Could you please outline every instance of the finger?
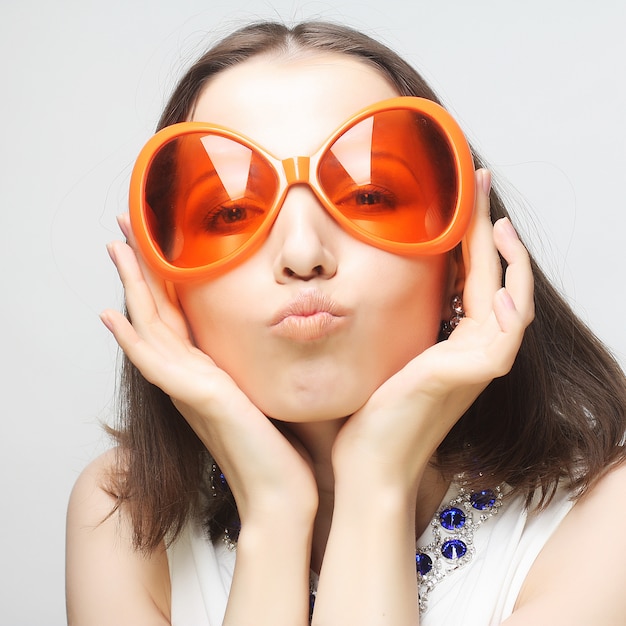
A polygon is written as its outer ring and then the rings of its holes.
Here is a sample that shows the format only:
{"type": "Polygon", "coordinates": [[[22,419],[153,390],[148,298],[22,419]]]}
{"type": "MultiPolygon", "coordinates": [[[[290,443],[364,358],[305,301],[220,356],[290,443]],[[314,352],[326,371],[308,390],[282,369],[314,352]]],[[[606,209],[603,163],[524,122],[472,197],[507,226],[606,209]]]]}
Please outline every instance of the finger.
{"type": "Polygon", "coordinates": [[[100,315],[101,320],[107,328],[113,335],[119,346],[128,357],[142,372],[147,379],[151,382],[155,382],[148,374],[147,369],[144,364],[154,363],[155,364],[160,361],[160,356],[148,343],[144,341],[127,318],[123,316],[120,312],[112,309],[106,309],[100,315]]]}
{"type": "Polygon", "coordinates": [[[109,309],[102,312],[100,316],[106,327],[111,331],[120,347],[126,355],[148,381],[158,386],[168,395],[191,399],[203,394],[202,390],[207,388],[210,375],[215,369],[215,365],[210,358],[174,332],[161,320],[153,303],[148,289],[140,287],[141,279],[132,285],[131,273],[121,260],[123,253],[116,255],[127,293],[131,293],[128,300],[133,311],[136,307],[140,311],[134,318],[128,319],[118,311],[109,309]]]}
{"type": "Polygon", "coordinates": [[[117,219],[120,229],[126,238],[127,244],[132,248],[136,255],[138,264],[147,283],[150,286],[156,301],[161,297],[165,296],[165,300],[170,300],[165,291],[164,281],[152,271],[143,258],[136,242],[136,239],[131,227],[129,213],[118,215],[117,219]]]}
{"type": "MultiPolygon", "coordinates": [[[[186,333],[180,334],[177,328],[172,328],[162,318],[156,305],[150,285],[146,282],[141,268],[134,252],[128,245],[121,242],[113,242],[106,247],[117,269],[125,291],[127,307],[132,326],[138,337],[147,341],[162,354],[167,354],[171,358],[184,355],[185,351],[189,349],[190,342],[186,333]]],[[[130,347],[134,345],[133,338],[129,335],[130,347]]],[[[120,342],[121,347],[126,351],[126,342],[120,342]]],[[[131,353],[127,352],[132,361],[131,353]]]]}
{"type": "Polygon", "coordinates": [[[502,218],[494,224],[493,237],[498,250],[507,262],[507,268],[505,274],[504,286],[495,293],[493,299],[493,312],[498,331],[489,347],[489,352],[498,375],[506,374],[511,368],[523,339],[525,330],[534,318],[534,282],[530,257],[508,218],[502,218]]]}
{"type": "Polygon", "coordinates": [[[143,277],[151,292],[157,309],[161,318],[172,328],[182,335],[189,337],[188,327],[181,313],[176,295],[173,287],[154,273],[144,260],[138,248],[134,234],[131,227],[129,214],[125,213],[117,217],[120,229],[125,236],[128,244],[134,251],[143,277]]]}
{"type": "Polygon", "coordinates": [[[503,218],[494,225],[494,241],[499,251],[507,262],[504,285],[525,327],[531,322],[534,316],[534,279],[529,254],[525,247],[519,239],[515,230],[507,218],[503,218]]]}
{"type": "Polygon", "coordinates": [[[467,315],[479,321],[485,319],[491,313],[494,293],[502,286],[501,265],[496,246],[493,237],[493,227],[490,217],[489,191],[491,180],[490,173],[486,170],[477,170],[476,175],[476,197],[474,214],[462,246],[466,273],[466,279],[463,294],[464,305],[467,315]]]}
{"type": "Polygon", "coordinates": [[[174,378],[163,365],[167,365],[168,359],[164,358],[160,350],[156,349],[154,344],[144,339],[127,319],[118,311],[108,309],[102,312],[100,316],[102,321],[111,333],[124,353],[148,381],[158,386],[169,394],[168,385],[176,385],[174,378]]]}
{"type": "Polygon", "coordinates": [[[115,240],[107,245],[107,251],[116,268],[125,291],[127,308],[131,319],[134,324],[143,321],[152,322],[158,315],[152,291],[146,280],[137,258],[134,252],[129,245],[115,240]]]}

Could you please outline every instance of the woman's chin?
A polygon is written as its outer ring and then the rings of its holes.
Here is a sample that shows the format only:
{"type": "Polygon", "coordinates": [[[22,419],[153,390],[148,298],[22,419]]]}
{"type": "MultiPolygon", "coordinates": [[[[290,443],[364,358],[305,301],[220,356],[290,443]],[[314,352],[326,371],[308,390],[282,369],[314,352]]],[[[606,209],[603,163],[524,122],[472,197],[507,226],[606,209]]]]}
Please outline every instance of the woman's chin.
{"type": "Polygon", "coordinates": [[[266,404],[262,403],[257,404],[264,414],[277,421],[288,423],[310,423],[331,421],[348,417],[358,410],[365,403],[366,398],[330,402],[300,403],[271,402],[266,404]]]}

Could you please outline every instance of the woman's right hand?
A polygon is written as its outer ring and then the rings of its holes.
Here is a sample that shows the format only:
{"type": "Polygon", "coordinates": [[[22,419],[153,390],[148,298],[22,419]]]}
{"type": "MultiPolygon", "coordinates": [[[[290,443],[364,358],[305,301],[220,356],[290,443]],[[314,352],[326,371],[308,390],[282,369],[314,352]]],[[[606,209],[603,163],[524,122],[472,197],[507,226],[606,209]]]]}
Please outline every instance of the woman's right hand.
{"type": "Polygon", "coordinates": [[[238,543],[238,558],[225,623],[246,623],[256,610],[255,623],[296,625],[306,617],[311,536],[318,500],[315,478],[304,450],[294,441],[289,441],[247,397],[228,374],[216,366],[212,359],[194,345],[184,317],[166,283],[149,270],[135,252],[128,216],[122,216],[118,222],[129,243],[115,242],[109,244],[108,249],[124,287],[129,319],[117,310],[105,310],[100,317],[127,356],[147,380],[159,387],[167,394],[207,448],[225,475],[236,502],[242,525],[238,543]],[[259,583],[258,576],[265,576],[274,589],[280,589],[279,580],[292,589],[292,601],[285,603],[284,585],[280,600],[274,597],[274,609],[270,608],[272,592],[259,583]],[[260,609],[266,610],[267,621],[258,619],[260,609]],[[272,574],[267,568],[278,570],[272,574]]]}
{"type": "Polygon", "coordinates": [[[246,396],[227,373],[216,366],[212,359],[193,344],[185,319],[166,284],[149,270],[134,251],[133,238],[126,215],[118,221],[129,243],[115,242],[109,244],[108,251],[117,269],[125,290],[129,320],[118,311],[106,310],[100,316],[124,352],[147,380],[161,388],[168,395],[213,456],[227,478],[243,518],[257,507],[266,508],[280,506],[280,498],[288,496],[290,511],[298,500],[309,500],[301,503],[304,508],[314,509],[317,490],[311,471],[302,449],[297,449],[246,396]]]}

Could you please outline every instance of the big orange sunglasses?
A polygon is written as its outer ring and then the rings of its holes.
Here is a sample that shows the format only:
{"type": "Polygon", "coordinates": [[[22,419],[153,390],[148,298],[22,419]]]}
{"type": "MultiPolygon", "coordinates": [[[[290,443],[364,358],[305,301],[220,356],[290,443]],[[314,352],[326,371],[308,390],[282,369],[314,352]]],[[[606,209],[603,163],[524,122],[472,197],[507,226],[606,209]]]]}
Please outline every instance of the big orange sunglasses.
{"type": "Polygon", "coordinates": [[[140,252],[152,268],[165,279],[177,282],[205,278],[227,270],[251,255],[265,241],[291,185],[307,184],[330,215],[351,235],[378,248],[401,255],[441,254],[458,245],[469,223],[474,203],[474,164],[467,141],[454,119],[438,104],[418,97],[397,97],[364,108],[340,126],[313,155],[279,159],[234,130],[202,122],[179,122],[156,133],[140,152],[130,180],[130,219],[140,252]]]}

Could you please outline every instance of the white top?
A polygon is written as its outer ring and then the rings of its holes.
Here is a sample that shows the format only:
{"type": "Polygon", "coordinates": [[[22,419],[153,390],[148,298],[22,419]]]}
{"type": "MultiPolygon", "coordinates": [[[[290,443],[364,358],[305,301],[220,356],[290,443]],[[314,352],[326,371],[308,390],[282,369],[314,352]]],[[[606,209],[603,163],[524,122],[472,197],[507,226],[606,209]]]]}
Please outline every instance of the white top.
{"type": "MultiPolygon", "coordinates": [[[[538,514],[529,513],[525,510],[523,497],[505,501],[498,513],[477,529],[474,536],[475,555],[467,565],[450,573],[429,593],[427,610],[420,618],[420,626],[457,626],[460,622],[466,626],[497,626],[511,614],[522,585],[535,559],[549,538],[572,507],[568,492],[560,490],[548,507],[538,514]]],[[[211,544],[200,525],[190,523],[167,552],[170,572],[172,592],[172,626],[222,626],[235,562],[235,551],[230,549],[221,541],[211,544]]],[[[431,531],[429,527],[417,542],[418,546],[429,544],[431,531]]],[[[442,501],[445,505],[454,495],[454,485],[442,501]]]]}
{"type": "Polygon", "coordinates": [[[223,541],[211,542],[200,524],[188,523],[179,537],[167,550],[171,584],[171,626],[221,626],[224,617],[235,564],[235,550],[229,549],[223,541]]]}

